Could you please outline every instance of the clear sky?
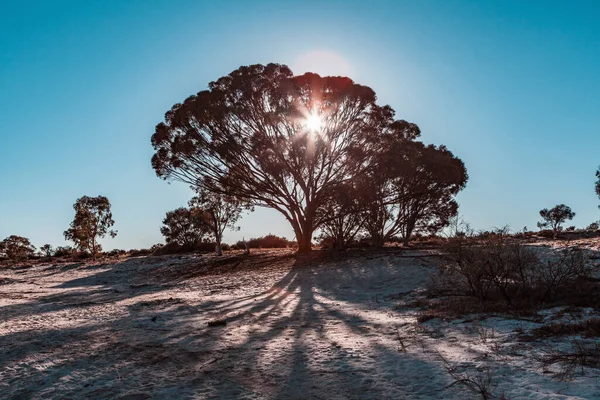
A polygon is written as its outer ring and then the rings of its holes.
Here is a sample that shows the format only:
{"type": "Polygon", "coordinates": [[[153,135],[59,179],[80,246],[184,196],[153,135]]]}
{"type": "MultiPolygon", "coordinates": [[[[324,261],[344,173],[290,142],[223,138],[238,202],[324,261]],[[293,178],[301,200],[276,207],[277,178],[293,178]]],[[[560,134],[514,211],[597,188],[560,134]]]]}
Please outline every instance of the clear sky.
{"type": "MultiPolygon", "coordinates": [[[[539,209],[565,203],[578,213],[573,223],[580,228],[600,218],[599,201],[592,190],[600,156],[600,2],[564,1],[327,1],[71,1],[48,1],[2,2],[0,12],[0,239],[12,234],[29,237],[35,246],[65,244],[62,234],[75,214],[71,206],[80,195],[105,195],[112,201],[117,239],[104,239],[105,248],[141,248],[163,241],[158,229],[166,211],[186,204],[192,192],[182,183],[167,183],[156,177],[149,161],[153,153],[149,138],[171,105],[205,88],[208,83],[245,64],[276,62],[288,64],[297,74],[310,70],[323,74],[345,75],[376,90],[380,103],[392,105],[399,117],[420,125],[425,143],[445,144],[465,162],[471,179],[459,197],[460,213],[478,230],[508,224],[512,229],[535,228],[539,209]]],[[[270,233],[294,237],[286,221],[273,211],[262,209],[242,219],[240,232],[226,234],[226,242],[270,233]]]]}

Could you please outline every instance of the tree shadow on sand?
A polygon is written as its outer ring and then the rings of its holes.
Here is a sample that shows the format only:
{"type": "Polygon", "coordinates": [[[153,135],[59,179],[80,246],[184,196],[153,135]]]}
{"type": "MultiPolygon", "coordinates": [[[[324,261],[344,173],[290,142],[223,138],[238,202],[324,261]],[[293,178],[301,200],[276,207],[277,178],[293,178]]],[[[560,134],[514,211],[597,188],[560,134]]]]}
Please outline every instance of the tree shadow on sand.
{"type": "MultiPolygon", "coordinates": [[[[118,292],[124,285],[131,285],[117,267],[106,270],[97,269],[89,275],[58,284],[57,288],[70,290],[62,295],[42,297],[10,315],[34,315],[44,312],[44,302],[54,304],[52,311],[68,310],[75,303],[91,312],[95,304],[113,304],[126,300],[126,309],[108,319],[98,318],[96,322],[43,331],[28,330],[0,338],[0,346],[11,346],[10,353],[2,358],[1,369],[6,370],[11,394],[24,394],[23,398],[73,396],[103,398],[114,398],[123,395],[188,398],[401,398],[405,396],[431,398],[448,383],[442,366],[422,355],[402,352],[388,339],[395,321],[385,315],[391,305],[377,299],[418,286],[428,274],[415,274],[389,254],[380,257],[337,259],[331,261],[282,258],[278,277],[271,287],[256,294],[243,288],[246,277],[230,277],[228,293],[238,291],[235,296],[217,296],[195,302],[177,295],[182,289],[179,274],[175,283],[162,282],[118,292]],[[216,319],[227,320],[226,326],[209,327],[207,323],[216,319]]],[[[193,281],[193,272],[186,277],[193,281]]]]}

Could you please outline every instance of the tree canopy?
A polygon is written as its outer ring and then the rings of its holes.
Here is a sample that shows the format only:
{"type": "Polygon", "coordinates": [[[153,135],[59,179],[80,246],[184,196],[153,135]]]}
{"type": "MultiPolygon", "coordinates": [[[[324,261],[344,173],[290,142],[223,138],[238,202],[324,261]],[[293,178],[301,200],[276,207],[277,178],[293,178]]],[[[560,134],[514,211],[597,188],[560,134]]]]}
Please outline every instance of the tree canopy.
{"type": "Polygon", "coordinates": [[[162,221],[163,225],[160,230],[167,243],[175,243],[182,246],[192,247],[198,244],[209,232],[209,230],[203,219],[202,215],[188,208],[181,207],[171,211],[167,212],[165,217],[162,221]]]}
{"type": "Polygon", "coordinates": [[[11,260],[16,261],[27,258],[35,254],[35,247],[33,246],[28,238],[23,237],[15,235],[11,235],[3,240],[0,244],[0,254],[3,254],[11,260]]]}
{"type": "Polygon", "coordinates": [[[322,77],[311,72],[296,77],[287,66],[278,64],[244,66],[210,84],[208,89],[190,97],[167,112],[164,121],[157,125],[152,141],[155,152],[151,164],[160,178],[183,181],[208,192],[231,196],[251,205],[270,207],[282,213],[294,230],[300,251],[310,251],[313,231],[335,217],[320,210],[335,197],[335,193],[343,186],[377,173],[375,169],[381,156],[381,137],[392,137],[398,142],[407,143],[414,141],[420,132],[416,125],[395,118],[392,107],[377,105],[374,91],[345,77],[322,77]]]}

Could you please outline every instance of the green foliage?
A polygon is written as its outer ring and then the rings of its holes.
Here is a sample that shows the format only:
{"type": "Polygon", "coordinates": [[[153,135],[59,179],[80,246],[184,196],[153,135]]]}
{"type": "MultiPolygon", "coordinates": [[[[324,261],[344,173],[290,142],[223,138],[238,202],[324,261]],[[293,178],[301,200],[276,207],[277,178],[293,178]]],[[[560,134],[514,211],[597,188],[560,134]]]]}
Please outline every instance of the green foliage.
{"type": "Polygon", "coordinates": [[[94,257],[101,251],[101,247],[97,240],[104,237],[108,234],[114,238],[118,232],[110,229],[114,224],[112,217],[110,201],[104,196],[91,197],[83,196],[77,200],[73,206],[75,213],[74,219],[71,223],[69,229],[64,232],[65,239],[73,241],[78,249],[82,252],[89,252],[94,257]]]}
{"type": "Polygon", "coordinates": [[[11,235],[3,240],[0,244],[0,253],[7,257],[13,261],[17,261],[25,259],[35,254],[35,248],[27,238],[15,235],[11,235]]]}

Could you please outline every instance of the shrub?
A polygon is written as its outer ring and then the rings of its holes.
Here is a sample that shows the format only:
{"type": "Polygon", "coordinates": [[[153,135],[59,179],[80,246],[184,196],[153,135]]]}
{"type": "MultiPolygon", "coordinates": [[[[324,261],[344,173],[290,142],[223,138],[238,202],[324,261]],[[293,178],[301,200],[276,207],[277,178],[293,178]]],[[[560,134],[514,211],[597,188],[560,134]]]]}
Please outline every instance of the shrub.
{"type": "Polygon", "coordinates": [[[54,252],[54,257],[58,257],[69,256],[73,254],[74,250],[71,246],[60,246],[56,248],[54,252]]]}
{"type": "Polygon", "coordinates": [[[551,251],[546,260],[542,260],[534,249],[510,238],[505,230],[501,230],[492,235],[487,235],[485,239],[466,236],[451,239],[444,247],[447,261],[443,271],[446,280],[452,279],[454,288],[476,297],[481,302],[501,298],[509,305],[517,306],[524,301],[547,302],[557,299],[568,291],[578,279],[590,277],[591,270],[582,251],[578,249],[570,249],[559,251],[551,251]]]}
{"type": "MultiPolygon", "coordinates": [[[[249,248],[285,248],[294,246],[295,242],[290,242],[284,237],[279,237],[273,234],[269,234],[262,237],[255,238],[251,238],[246,242],[249,248]]],[[[233,247],[236,249],[245,249],[244,241],[238,241],[233,247]]]]}
{"type": "Polygon", "coordinates": [[[12,261],[16,261],[26,259],[34,255],[35,253],[35,247],[33,246],[28,238],[22,237],[16,235],[12,235],[0,242],[0,253],[4,253],[4,255],[12,261]]]}

